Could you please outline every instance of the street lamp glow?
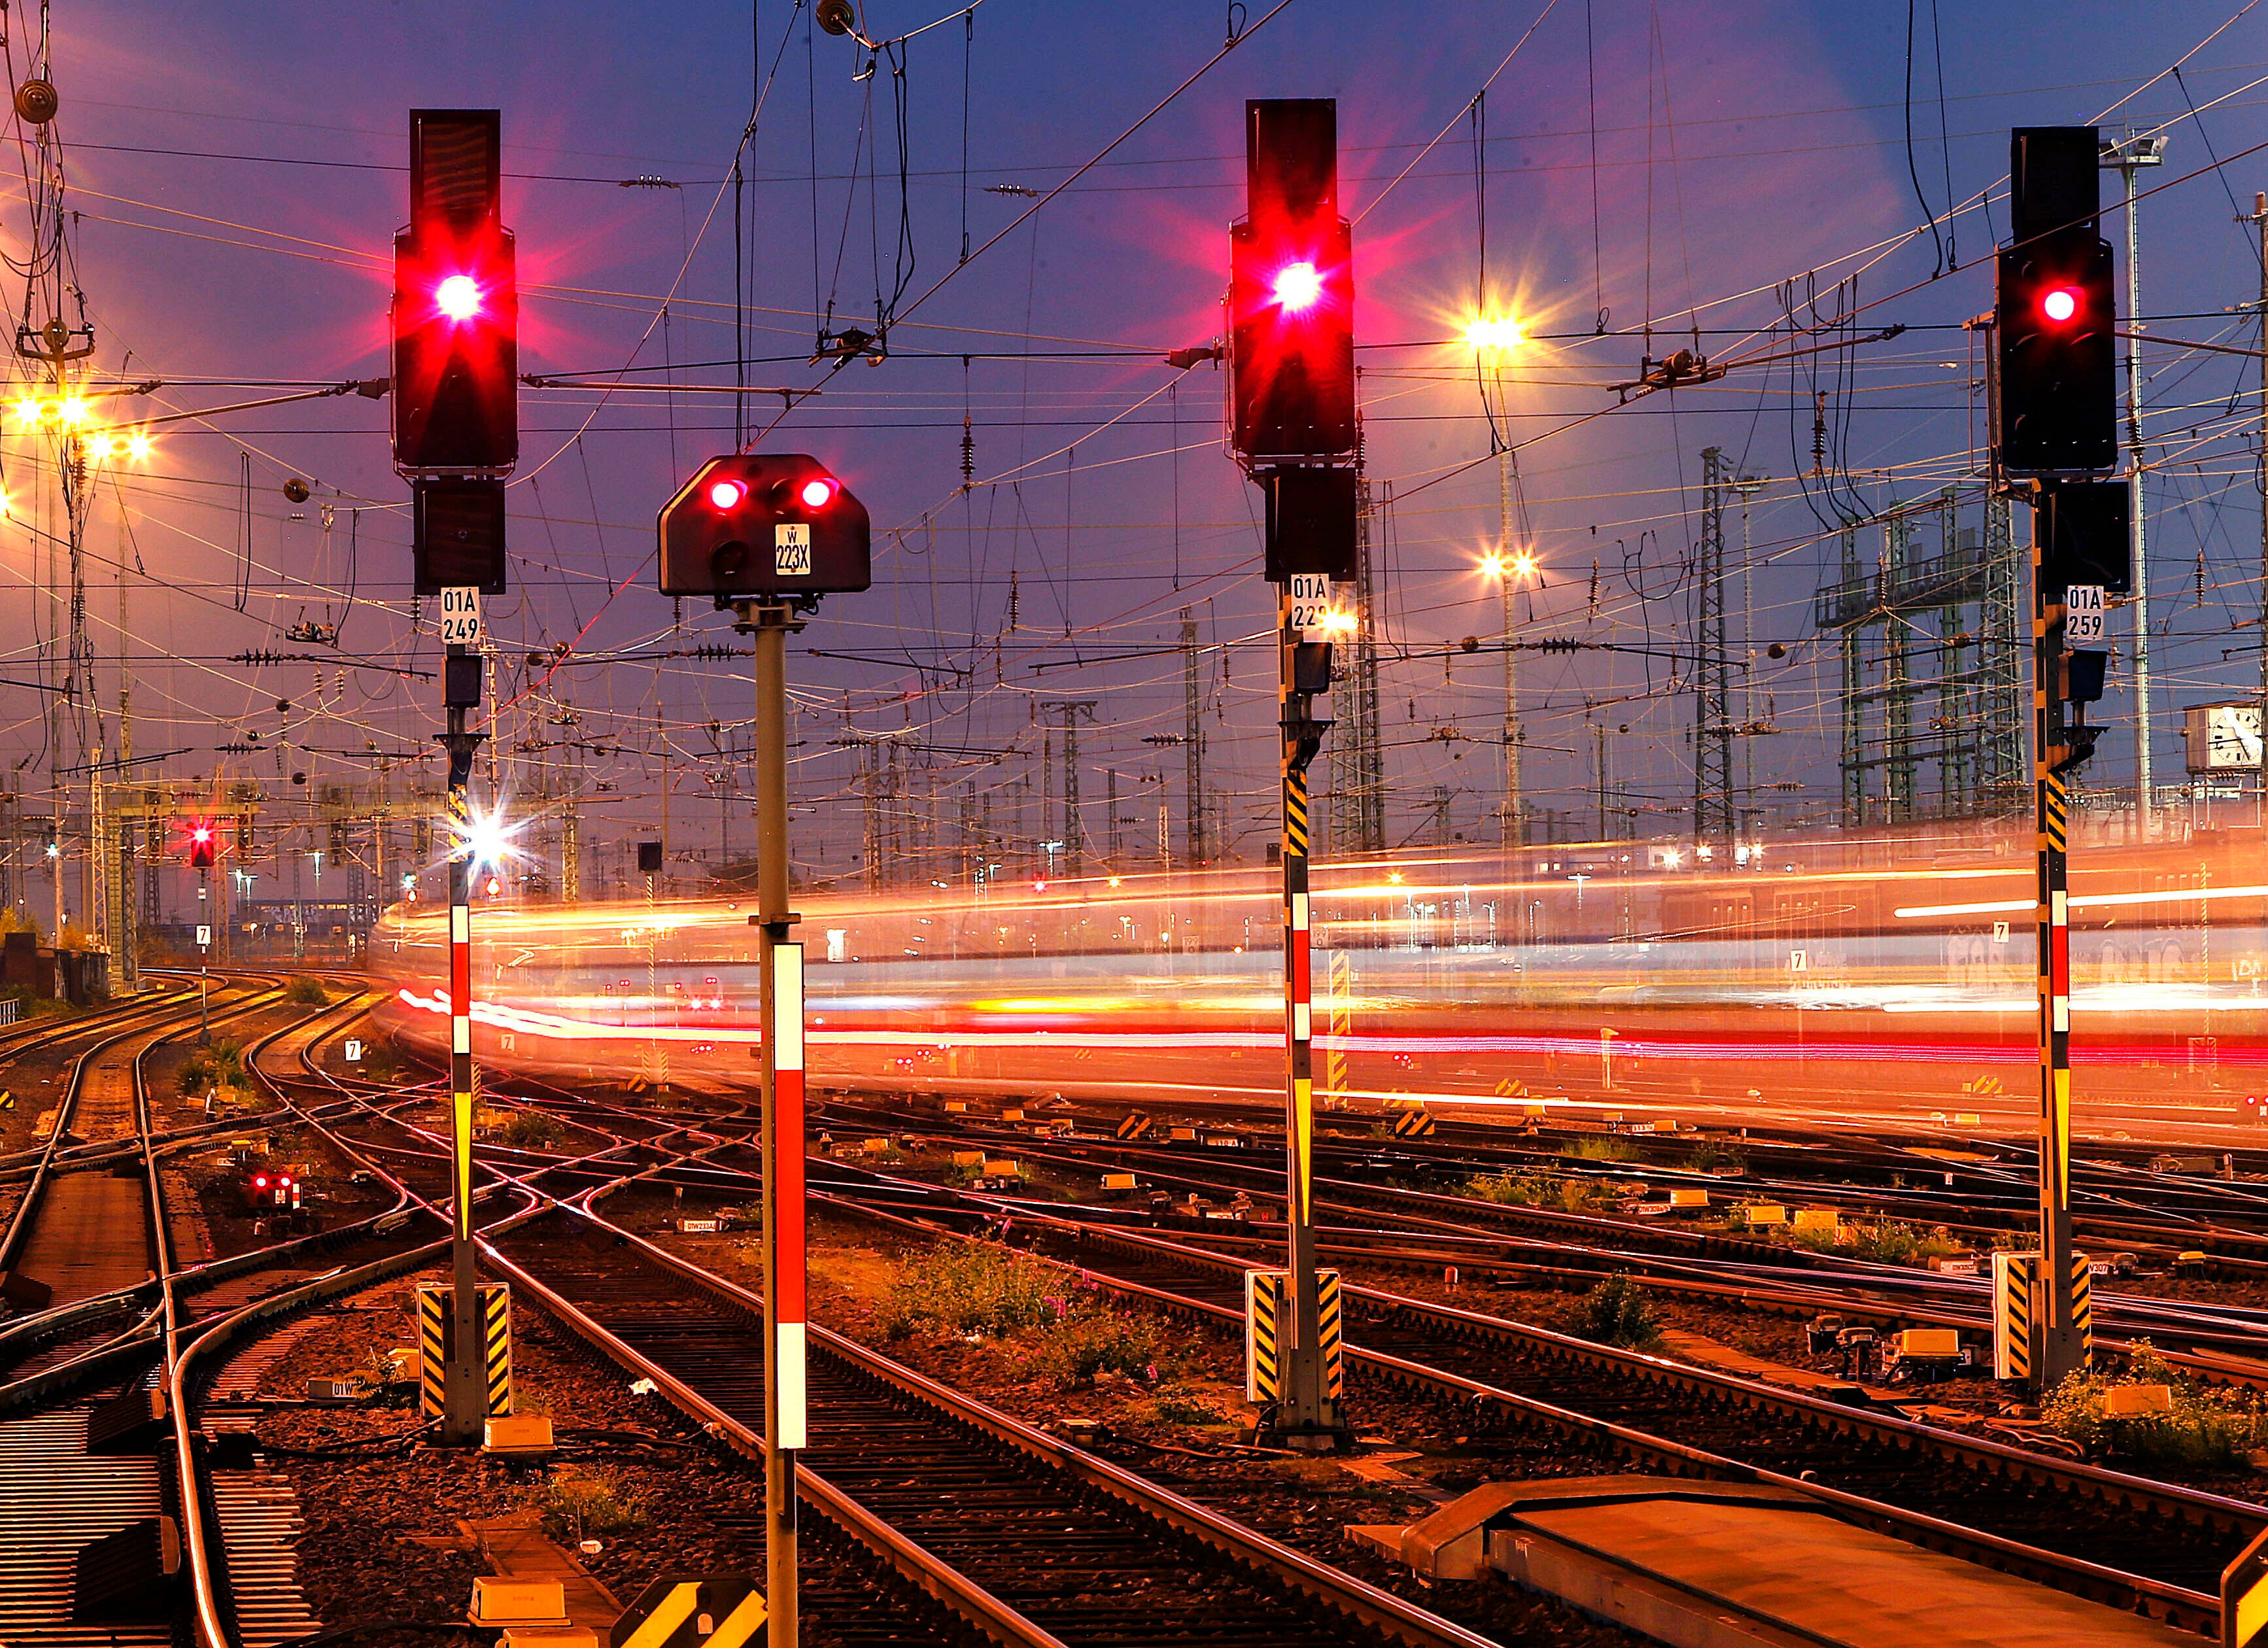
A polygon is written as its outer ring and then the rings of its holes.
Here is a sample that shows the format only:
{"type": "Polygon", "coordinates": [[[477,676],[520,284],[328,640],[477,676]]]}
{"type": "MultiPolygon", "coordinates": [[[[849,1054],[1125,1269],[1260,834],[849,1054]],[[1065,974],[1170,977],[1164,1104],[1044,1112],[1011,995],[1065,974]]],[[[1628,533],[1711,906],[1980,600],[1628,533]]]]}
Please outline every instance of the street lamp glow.
{"type": "Polygon", "coordinates": [[[127,438],[127,450],[131,457],[137,460],[146,459],[150,455],[152,445],[151,438],[145,433],[136,431],[127,438]]]}
{"type": "Polygon", "coordinates": [[[55,414],[57,422],[68,427],[75,427],[84,422],[87,416],[87,408],[84,400],[77,397],[70,397],[63,400],[56,406],[55,414]]]}
{"type": "Polygon", "coordinates": [[[36,423],[41,416],[41,403],[35,399],[25,399],[18,401],[14,408],[15,416],[22,422],[27,423],[36,423]]]}
{"type": "Polygon", "coordinates": [[[1335,609],[1323,614],[1321,627],[1336,635],[1344,635],[1352,632],[1357,627],[1356,615],[1351,610],[1335,609]]]}
{"type": "Polygon", "coordinates": [[[1473,349],[1509,349],[1518,347],[1526,341],[1522,323],[1508,316],[1484,316],[1474,319],[1466,327],[1465,342],[1473,349]]]}

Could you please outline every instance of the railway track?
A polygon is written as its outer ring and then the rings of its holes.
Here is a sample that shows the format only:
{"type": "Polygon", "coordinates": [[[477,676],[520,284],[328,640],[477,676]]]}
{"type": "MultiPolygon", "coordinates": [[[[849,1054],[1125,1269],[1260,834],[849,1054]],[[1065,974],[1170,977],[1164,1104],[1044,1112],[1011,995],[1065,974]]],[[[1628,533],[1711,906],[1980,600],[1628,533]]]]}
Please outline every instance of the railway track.
{"type": "MultiPolygon", "coordinates": [[[[832,1335],[815,1329],[811,1348],[813,1442],[800,1458],[799,1490],[817,1511],[866,1538],[905,1575],[1003,1642],[1071,1644],[1167,1641],[1231,1645],[1394,1642],[1476,1646],[1486,1640],[1333,1571],[832,1335]]],[[[668,1384],[673,1394],[753,1454],[762,1413],[761,1303],[743,1291],[593,1217],[579,1230],[552,1222],[523,1229],[496,1246],[514,1281],[627,1366],[668,1384]]]]}
{"type": "MultiPolygon", "coordinates": [[[[1432,1398],[1496,1411],[1502,1421],[1601,1441],[1652,1468],[1751,1480],[1797,1481],[1867,1504],[1882,1530],[2195,1628],[2218,1619],[2218,1576],[2225,1562],[2268,1524],[2268,1509],[1853,1409],[1723,1373],[1367,1288],[1346,1288],[1350,1370],[1432,1398]]],[[[1026,1245],[1123,1296],[1216,1324],[1241,1324],[1242,1262],[1183,1243],[1020,1211],[1012,1232],[1026,1245]]],[[[939,1234],[895,1212],[871,1210],[869,1217],[939,1234]]]]}

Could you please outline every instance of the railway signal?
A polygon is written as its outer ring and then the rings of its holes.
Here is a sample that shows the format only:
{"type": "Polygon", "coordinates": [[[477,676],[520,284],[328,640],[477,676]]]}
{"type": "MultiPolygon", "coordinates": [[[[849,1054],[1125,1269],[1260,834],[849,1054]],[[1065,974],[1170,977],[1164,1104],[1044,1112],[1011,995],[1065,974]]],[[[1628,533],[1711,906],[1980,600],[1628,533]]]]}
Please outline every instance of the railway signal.
{"type": "Polygon", "coordinates": [[[2066,776],[2093,756],[2099,730],[2086,725],[2084,705],[2101,697],[2107,656],[2102,641],[2105,597],[2130,587],[2132,559],[2125,486],[2094,478],[2117,460],[2113,254],[2098,232],[2100,133],[2091,126],[2019,129],[2012,133],[2012,242],[1997,259],[1993,461],[2000,486],[2033,504],[2036,981],[2041,1112],[2038,1197],[2042,1235],[2023,1355],[2008,1362],[2044,1391],[2086,1365],[2088,1356],[2084,1279],[2074,1273],[2069,1151],[2071,1092],[2066,776]]]}
{"type": "Polygon", "coordinates": [[[480,1443],[488,1408],[477,1270],[472,1228],[472,1159],[475,1076],[471,1046],[470,886],[475,850],[468,791],[475,754],[487,735],[468,730],[468,715],[482,700],[481,594],[504,589],[503,481],[518,459],[516,246],[500,211],[500,114],[493,109],[413,110],[410,115],[409,225],[396,235],[393,303],[393,449],[396,468],[412,480],[414,586],[442,597],[446,732],[437,736],[447,756],[453,1198],[451,1347],[445,1372],[439,1439],[460,1446],[480,1443]]]}
{"type": "MultiPolygon", "coordinates": [[[[806,454],[740,454],[718,457],[702,466],[658,513],[659,587],[666,595],[706,595],[735,613],[735,630],[753,636],[758,844],[757,910],[748,920],[762,933],[759,953],[762,1292],[767,1361],[764,1403],[768,1642],[788,1648],[798,1640],[796,1454],[806,1445],[805,1350],[806,1335],[803,950],[790,936],[799,917],[791,909],[786,794],[785,644],[825,594],[865,591],[871,584],[870,525],[865,509],[834,474],[806,454]]],[[[641,842],[640,868],[659,870],[659,844],[641,842]]]]}
{"type": "Polygon", "coordinates": [[[734,598],[795,596],[861,592],[871,586],[871,526],[865,507],[817,460],[800,454],[734,454],[713,459],[700,467],[659,513],[660,590],[665,595],[715,597],[721,605],[734,598]]]}
{"type": "Polygon", "coordinates": [[[1288,1289],[1280,1320],[1280,1364],[1260,1431],[1279,1444],[1319,1451],[1351,1441],[1340,1399],[1336,1339],[1327,1345],[1311,1204],[1314,1084],[1307,771],[1330,724],[1316,703],[1329,688],[1332,636],[1340,624],[1333,585],[1355,576],[1358,423],[1353,368],[1351,228],[1338,212],[1335,99],[1279,99],[1247,102],[1247,215],[1230,228],[1229,384],[1231,444],[1264,497],[1266,575],[1278,586],[1281,833],[1285,936],[1288,1289]]]}
{"type": "Polygon", "coordinates": [[[410,114],[410,223],[395,236],[395,276],[392,305],[394,450],[397,467],[412,475],[500,475],[512,469],[519,455],[516,254],[513,233],[503,226],[500,195],[500,117],[497,110],[428,110],[410,114]]]}
{"type": "Polygon", "coordinates": [[[2012,136],[2012,242],[1996,261],[1998,388],[1996,430],[2000,467],[2010,474],[2108,469],[2117,460],[2115,298],[2112,251],[2098,230],[2099,134],[2095,127],[2018,129],[2012,136]]]}

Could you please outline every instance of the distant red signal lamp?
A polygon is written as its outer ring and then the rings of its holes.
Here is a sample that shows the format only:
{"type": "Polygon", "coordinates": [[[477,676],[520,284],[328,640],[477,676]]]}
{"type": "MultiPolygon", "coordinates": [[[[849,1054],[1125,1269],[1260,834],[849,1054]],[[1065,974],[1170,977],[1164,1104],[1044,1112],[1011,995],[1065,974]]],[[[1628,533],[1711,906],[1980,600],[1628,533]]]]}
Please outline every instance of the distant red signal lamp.
{"type": "Polygon", "coordinates": [[[2068,322],[2077,315],[2080,305],[2080,294],[2075,287],[2058,286],[2049,290],[2041,298],[2041,309],[2047,320],[2058,324],[2068,322]]]}
{"type": "Polygon", "coordinates": [[[1312,261],[1299,261],[1285,266],[1277,273],[1273,285],[1274,296],[1279,306],[1287,313],[1297,313],[1307,309],[1318,301],[1322,292],[1322,277],[1312,261]]]}
{"type": "Polygon", "coordinates": [[[709,488],[708,497],[712,506],[720,511],[728,511],[738,506],[747,495],[748,489],[745,482],[736,479],[723,479],[716,482],[709,488]]]}
{"type": "Polygon", "coordinates": [[[443,278],[435,288],[434,300],[437,310],[453,321],[468,321],[481,313],[484,306],[484,295],[478,283],[470,276],[457,274],[443,278]]]}
{"type": "Polygon", "coordinates": [[[816,476],[803,482],[798,496],[805,507],[814,510],[821,508],[831,503],[839,489],[838,483],[825,476],[816,476]]]}

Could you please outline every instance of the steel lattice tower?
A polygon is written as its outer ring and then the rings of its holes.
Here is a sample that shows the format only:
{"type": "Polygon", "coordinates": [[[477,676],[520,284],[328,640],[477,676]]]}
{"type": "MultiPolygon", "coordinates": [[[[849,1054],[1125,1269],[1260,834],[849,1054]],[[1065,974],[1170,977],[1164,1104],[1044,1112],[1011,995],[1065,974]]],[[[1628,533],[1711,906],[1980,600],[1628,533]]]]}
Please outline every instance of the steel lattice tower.
{"type": "Polygon", "coordinates": [[[1695,713],[1693,737],[1695,782],[1694,833],[1697,842],[1730,844],[1736,828],[1732,791],[1730,682],[1724,602],[1725,561],[1724,511],[1732,476],[1721,449],[1713,446],[1704,450],[1702,520],[1694,583],[1695,713]]]}
{"type": "Polygon", "coordinates": [[[1336,686],[1338,712],[1330,746],[1329,841],[1333,852],[1344,855],[1375,854],[1385,851],[1383,759],[1380,721],[1378,660],[1375,629],[1379,616],[1373,596],[1373,504],[1369,482],[1358,480],[1354,639],[1344,646],[1348,659],[1336,686]]]}

